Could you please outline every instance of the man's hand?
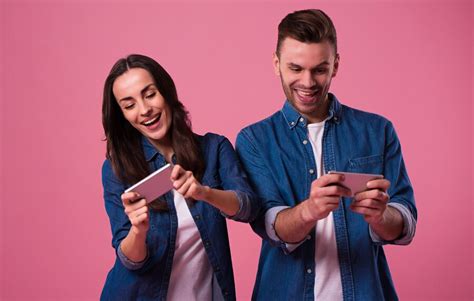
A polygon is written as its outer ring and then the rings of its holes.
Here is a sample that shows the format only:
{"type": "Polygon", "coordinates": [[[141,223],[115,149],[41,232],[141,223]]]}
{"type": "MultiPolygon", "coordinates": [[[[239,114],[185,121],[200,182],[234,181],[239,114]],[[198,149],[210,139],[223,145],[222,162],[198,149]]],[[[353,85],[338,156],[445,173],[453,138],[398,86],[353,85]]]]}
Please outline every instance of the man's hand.
{"type": "Polygon", "coordinates": [[[351,205],[351,209],[355,212],[363,215],[366,222],[372,225],[380,225],[384,223],[384,214],[386,211],[389,198],[387,191],[390,186],[390,182],[385,179],[380,179],[376,180],[370,181],[367,184],[368,190],[355,194],[353,202],[351,205]]]}
{"type": "Polygon", "coordinates": [[[327,174],[320,177],[312,183],[309,198],[302,204],[303,206],[302,216],[304,221],[311,222],[322,219],[328,216],[330,212],[336,209],[339,205],[339,199],[343,196],[351,196],[351,191],[342,185],[345,176],[341,174],[327,174]]]}

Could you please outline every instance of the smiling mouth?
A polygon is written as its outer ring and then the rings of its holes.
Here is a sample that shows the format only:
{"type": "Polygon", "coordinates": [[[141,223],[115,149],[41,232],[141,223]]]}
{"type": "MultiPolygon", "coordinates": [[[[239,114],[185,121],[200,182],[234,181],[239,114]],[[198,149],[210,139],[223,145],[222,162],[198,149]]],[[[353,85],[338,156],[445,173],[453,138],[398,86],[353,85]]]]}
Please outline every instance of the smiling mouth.
{"type": "Polygon", "coordinates": [[[162,114],[161,113],[159,114],[155,117],[145,122],[142,122],[142,124],[146,126],[150,126],[156,124],[160,119],[162,114]]]}
{"type": "Polygon", "coordinates": [[[318,94],[319,90],[308,90],[294,89],[295,92],[300,100],[305,103],[314,102],[316,99],[316,95],[318,94]]]}

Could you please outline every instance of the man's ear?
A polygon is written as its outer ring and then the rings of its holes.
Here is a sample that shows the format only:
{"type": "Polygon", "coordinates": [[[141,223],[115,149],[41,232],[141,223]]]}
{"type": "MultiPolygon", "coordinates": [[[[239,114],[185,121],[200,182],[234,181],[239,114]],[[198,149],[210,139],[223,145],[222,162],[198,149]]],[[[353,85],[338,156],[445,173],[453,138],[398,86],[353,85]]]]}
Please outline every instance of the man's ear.
{"type": "Polygon", "coordinates": [[[274,51],[273,55],[273,59],[272,57],[273,63],[274,71],[277,76],[280,76],[280,61],[277,54],[274,51]]]}
{"type": "Polygon", "coordinates": [[[338,71],[340,58],[339,54],[336,54],[335,62],[334,63],[334,67],[332,75],[332,77],[335,77],[336,76],[338,71]]]}

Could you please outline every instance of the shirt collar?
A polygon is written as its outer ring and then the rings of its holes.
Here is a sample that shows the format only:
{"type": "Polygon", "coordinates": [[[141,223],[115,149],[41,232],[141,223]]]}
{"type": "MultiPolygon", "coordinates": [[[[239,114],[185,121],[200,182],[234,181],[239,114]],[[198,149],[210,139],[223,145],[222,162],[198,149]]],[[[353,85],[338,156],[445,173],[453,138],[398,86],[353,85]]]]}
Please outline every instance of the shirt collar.
{"type": "MultiPolygon", "coordinates": [[[[298,112],[292,105],[288,100],[286,100],[281,111],[282,112],[286,122],[290,129],[291,129],[298,125],[305,127],[308,123],[307,119],[298,112]]],[[[342,106],[336,97],[336,96],[331,93],[328,93],[328,97],[330,102],[329,113],[327,120],[333,119],[335,123],[339,123],[340,121],[342,110],[342,106]]]]}
{"type": "MultiPolygon", "coordinates": [[[[166,164],[166,161],[164,157],[151,143],[146,137],[142,135],[141,139],[142,141],[142,145],[146,161],[151,162],[156,156],[160,157],[158,158],[159,160],[160,166],[166,164]]],[[[176,164],[176,156],[177,155],[173,154],[171,159],[173,164],[176,164]]]]}
{"type": "Polygon", "coordinates": [[[149,161],[153,160],[156,155],[161,155],[159,156],[163,157],[158,151],[145,136],[142,135],[141,139],[142,141],[142,145],[145,157],[146,160],[149,161]]]}

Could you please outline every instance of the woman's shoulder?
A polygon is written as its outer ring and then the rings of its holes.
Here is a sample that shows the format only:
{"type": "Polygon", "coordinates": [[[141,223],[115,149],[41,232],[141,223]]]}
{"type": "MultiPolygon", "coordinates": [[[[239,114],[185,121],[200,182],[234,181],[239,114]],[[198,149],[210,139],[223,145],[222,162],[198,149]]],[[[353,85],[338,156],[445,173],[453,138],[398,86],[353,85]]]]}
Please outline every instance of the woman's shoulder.
{"type": "Polygon", "coordinates": [[[217,145],[225,141],[229,141],[228,138],[222,135],[216,133],[208,132],[203,135],[196,134],[197,137],[200,142],[200,143],[207,144],[213,144],[217,145]]]}
{"type": "Polygon", "coordinates": [[[203,135],[198,135],[198,140],[200,144],[204,156],[206,160],[213,160],[209,157],[218,157],[220,153],[232,151],[234,149],[230,141],[224,136],[219,134],[213,133],[207,133],[203,135]]]}
{"type": "Polygon", "coordinates": [[[113,183],[116,185],[120,185],[122,186],[123,184],[118,178],[115,173],[111,162],[109,159],[105,159],[102,165],[101,176],[102,174],[102,180],[103,184],[107,183],[109,184],[113,183]]]}
{"type": "Polygon", "coordinates": [[[106,158],[107,159],[104,159],[102,166],[102,174],[103,176],[114,172],[113,171],[112,165],[110,160],[106,158]]]}

